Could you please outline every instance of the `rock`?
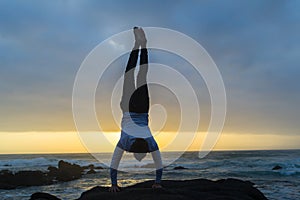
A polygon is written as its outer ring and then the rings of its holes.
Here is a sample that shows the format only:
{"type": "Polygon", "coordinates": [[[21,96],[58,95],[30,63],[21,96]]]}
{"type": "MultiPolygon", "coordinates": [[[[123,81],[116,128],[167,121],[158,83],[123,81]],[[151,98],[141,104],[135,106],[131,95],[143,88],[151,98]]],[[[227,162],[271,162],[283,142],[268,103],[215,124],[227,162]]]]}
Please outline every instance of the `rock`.
{"type": "Polygon", "coordinates": [[[112,193],[108,192],[108,187],[103,187],[97,186],[83,193],[77,200],[96,200],[100,199],[103,200],[107,199],[110,200],[141,199],[180,200],[189,200],[193,199],[210,200],[268,200],[257,188],[253,187],[254,184],[248,181],[244,181],[236,179],[222,179],[217,181],[213,181],[205,179],[196,179],[194,180],[178,181],[170,180],[166,180],[162,181],[163,188],[159,189],[152,189],[151,187],[154,181],[148,181],[136,184],[128,187],[122,188],[120,192],[116,193],[112,193]]]}
{"type": "Polygon", "coordinates": [[[46,193],[38,192],[39,193],[34,193],[29,200],[60,200],[60,199],[52,195],[46,193]]]}
{"type": "Polygon", "coordinates": [[[88,174],[94,174],[97,172],[93,169],[95,168],[94,165],[92,165],[92,164],[88,166],[90,170],[86,173],[88,174]]]}
{"type": "Polygon", "coordinates": [[[189,169],[181,166],[177,166],[172,169],[176,170],[189,169]]]}
{"type": "Polygon", "coordinates": [[[95,168],[93,164],[91,164],[87,167],[89,167],[89,169],[94,169],[95,168]]]}
{"type": "Polygon", "coordinates": [[[92,169],[88,171],[87,174],[93,174],[98,173],[93,169],[92,169]]]}
{"type": "Polygon", "coordinates": [[[90,169],[105,169],[103,167],[99,166],[95,167],[93,164],[89,164],[91,165],[81,167],[85,170],[90,169]]]}
{"type": "Polygon", "coordinates": [[[14,189],[15,187],[12,181],[13,181],[14,174],[11,171],[7,170],[4,170],[0,171],[0,189],[14,189]]]}
{"type": "Polygon", "coordinates": [[[48,169],[48,176],[53,177],[57,177],[58,173],[58,168],[51,166],[49,166],[48,169]]]}
{"type": "Polygon", "coordinates": [[[82,173],[84,169],[78,165],[76,164],[71,164],[62,160],[60,160],[58,164],[58,173],[56,179],[59,181],[69,181],[81,178],[82,173]]]}
{"type": "Polygon", "coordinates": [[[81,168],[85,170],[90,169],[90,165],[86,166],[81,166],[83,167],[81,168]]]}
{"type": "Polygon", "coordinates": [[[39,170],[35,171],[20,171],[15,173],[13,179],[14,185],[27,186],[33,186],[44,185],[48,184],[52,182],[53,181],[49,179],[46,174],[41,171],[37,171],[39,170]]]}
{"type": "Polygon", "coordinates": [[[44,185],[52,183],[52,181],[46,174],[41,171],[21,171],[17,172],[14,174],[11,172],[7,170],[3,170],[0,174],[0,189],[13,189],[19,186],[33,186],[44,185]]]}
{"type": "Polygon", "coordinates": [[[69,169],[72,170],[81,170],[82,172],[82,168],[78,165],[76,164],[72,164],[68,162],[61,160],[58,162],[58,169],[61,170],[69,169]]]}
{"type": "Polygon", "coordinates": [[[98,167],[95,167],[95,169],[104,169],[104,168],[100,166],[96,166],[98,167]]]}
{"type": "Polygon", "coordinates": [[[64,181],[62,182],[74,180],[80,178],[84,169],[84,167],[82,167],[76,164],[72,164],[62,160],[61,159],[58,163],[58,168],[51,166],[48,167],[48,176],[59,181],[64,181]]]}
{"type": "Polygon", "coordinates": [[[4,170],[0,171],[0,189],[13,189],[20,186],[31,186],[48,185],[53,183],[57,180],[62,182],[69,181],[80,178],[84,169],[78,165],[69,163],[62,160],[58,164],[58,168],[51,166],[48,167],[48,172],[43,172],[38,170],[36,171],[21,171],[14,173],[8,170],[4,170]]]}
{"type": "Polygon", "coordinates": [[[0,178],[1,181],[5,180],[9,180],[10,179],[14,176],[12,172],[8,170],[2,170],[1,172],[0,170],[0,174],[1,180],[0,178]]]}
{"type": "Polygon", "coordinates": [[[274,170],[278,170],[282,169],[282,167],[278,165],[275,166],[271,169],[274,170]]]}

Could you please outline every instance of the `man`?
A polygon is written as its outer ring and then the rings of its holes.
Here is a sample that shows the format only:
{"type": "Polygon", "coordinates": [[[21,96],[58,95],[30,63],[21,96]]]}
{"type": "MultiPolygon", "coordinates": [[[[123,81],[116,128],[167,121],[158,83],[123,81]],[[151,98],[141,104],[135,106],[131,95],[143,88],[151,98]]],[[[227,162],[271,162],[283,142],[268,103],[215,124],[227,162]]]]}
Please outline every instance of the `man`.
{"type": "Polygon", "coordinates": [[[156,169],[156,179],[151,188],[161,188],[161,180],[163,168],[160,152],[157,144],[151,133],[148,124],[149,100],[149,96],[147,83],[148,61],[148,53],[146,47],[147,40],[144,32],[142,28],[134,27],[133,32],[134,32],[135,40],[134,48],[131,52],[126,68],[124,76],[123,93],[120,105],[122,110],[123,115],[121,125],[121,137],[113,153],[110,169],[110,173],[112,185],[109,190],[112,192],[118,192],[120,189],[117,183],[117,170],[124,151],[132,152],[137,160],[141,161],[146,155],[146,153],[150,152],[154,161],[156,169]],[[139,50],[141,51],[140,56],[140,68],[137,77],[137,83],[135,88],[134,72],[138,58],[139,50]]]}

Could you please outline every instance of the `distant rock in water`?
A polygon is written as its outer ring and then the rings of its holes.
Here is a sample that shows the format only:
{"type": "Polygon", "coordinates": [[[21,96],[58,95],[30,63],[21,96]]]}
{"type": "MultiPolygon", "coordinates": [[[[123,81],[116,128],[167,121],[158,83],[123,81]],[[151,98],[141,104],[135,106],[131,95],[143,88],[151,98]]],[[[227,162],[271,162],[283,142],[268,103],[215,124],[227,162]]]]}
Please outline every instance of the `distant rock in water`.
{"type": "Polygon", "coordinates": [[[85,170],[90,169],[104,169],[104,168],[100,166],[96,166],[96,168],[93,164],[89,164],[91,165],[81,167],[85,170]]]}
{"type": "Polygon", "coordinates": [[[59,181],[69,181],[81,178],[83,170],[83,168],[76,164],[71,164],[62,160],[60,160],[58,164],[58,171],[56,179],[59,181]]]}
{"type": "Polygon", "coordinates": [[[57,177],[58,175],[58,168],[51,166],[49,166],[48,169],[48,176],[53,177],[57,177]]]}
{"type": "Polygon", "coordinates": [[[275,166],[271,169],[274,170],[278,170],[282,169],[282,167],[278,165],[275,166]]]}
{"type": "Polygon", "coordinates": [[[177,166],[172,169],[176,170],[189,169],[182,166],[177,166]]]}
{"type": "Polygon", "coordinates": [[[0,189],[14,189],[15,187],[12,182],[13,182],[14,175],[11,171],[7,170],[4,170],[0,171],[0,189]]]}
{"type": "MultiPolygon", "coordinates": [[[[76,164],[72,164],[61,160],[58,163],[58,167],[48,166],[48,172],[43,172],[38,170],[34,171],[21,171],[14,173],[8,170],[4,170],[0,171],[0,189],[12,189],[16,188],[20,186],[34,186],[47,185],[52,184],[58,181],[63,182],[69,181],[81,178],[82,174],[83,174],[84,168],[76,164]]],[[[89,165],[90,171],[88,171],[89,174],[96,173],[94,169],[94,165],[89,165]]]]}
{"type": "Polygon", "coordinates": [[[47,184],[52,183],[52,180],[46,174],[41,171],[20,171],[15,173],[13,179],[13,183],[23,186],[32,186],[43,185],[47,184]]]}
{"type": "Polygon", "coordinates": [[[92,169],[88,171],[87,174],[93,174],[98,173],[93,169],[92,169]]]}
{"type": "Polygon", "coordinates": [[[52,182],[51,178],[46,175],[48,174],[41,172],[43,171],[20,171],[15,173],[11,173],[13,172],[6,170],[4,170],[0,172],[0,189],[13,189],[19,186],[35,186],[42,185],[51,184],[52,182]]]}
{"type": "Polygon", "coordinates": [[[92,165],[89,165],[89,169],[91,169],[86,173],[89,174],[95,174],[96,172],[94,169],[94,165],[90,164],[92,165]]]}
{"type": "MultiPolygon", "coordinates": [[[[236,179],[225,179],[214,181],[203,179],[196,179],[194,180],[179,181],[167,180],[162,181],[163,188],[159,189],[152,189],[151,187],[154,181],[148,181],[136,184],[132,186],[121,188],[121,191],[117,193],[110,193],[107,187],[103,187],[97,186],[85,192],[83,192],[78,200],[110,200],[115,199],[119,200],[138,199],[148,199],[171,200],[199,200],[197,199],[206,200],[268,200],[257,188],[253,187],[253,183],[236,179]]],[[[32,195],[30,200],[57,200],[52,195],[48,197],[44,196],[38,196],[36,193],[32,195]]],[[[41,194],[45,195],[45,193],[38,193],[41,194]]]]}

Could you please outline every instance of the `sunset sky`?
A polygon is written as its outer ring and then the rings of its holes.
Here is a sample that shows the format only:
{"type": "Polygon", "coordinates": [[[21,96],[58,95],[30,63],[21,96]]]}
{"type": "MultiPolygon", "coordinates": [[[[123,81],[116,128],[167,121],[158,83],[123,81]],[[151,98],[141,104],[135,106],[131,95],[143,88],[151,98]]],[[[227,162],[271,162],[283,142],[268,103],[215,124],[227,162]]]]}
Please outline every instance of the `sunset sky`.
{"type": "MultiPolygon", "coordinates": [[[[83,0],[73,1],[69,0],[47,1],[30,0],[26,1],[10,0],[1,0],[0,6],[0,154],[13,153],[82,152],[86,151],[77,134],[72,115],[72,92],[76,74],[83,60],[98,44],[112,35],[130,29],[135,26],[169,28],[186,34],[202,45],[211,56],[218,67],[224,82],[227,98],[227,114],[223,132],[215,148],[219,150],[269,149],[300,149],[300,86],[299,81],[300,69],[299,65],[300,47],[300,1],[293,0],[289,1],[258,0],[250,1],[229,0],[221,1],[130,1],[87,1],[83,0]]],[[[152,110],[152,127],[154,132],[158,131],[157,139],[160,146],[166,145],[168,138],[175,134],[178,126],[178,113],[175,102],[170,101],[166,126],[162,129],[162,110],[152,110]]],[[[198,136],[188,150],[198,150],[204,137],[210,115],[210,101],[205,84],[202,79],[191,76],[191,81],[200,100],[201,118],[198,136]]],[[[117,122],[101,117],[106,111],[101,109],[105,93],[99,89],[96,96],[96,106],[99,123],[104,125],[112,145],[105,147],[109,152],[118,139],[119,129],[117,122]]],[[[189,76],[189,72],[183,61],[159,51],[149,50],[149,61],[165,64],[182,70],[184,75],[189,76]]],[[[125,55],[114,63],[106,79],[102,80],[102,85],[109,84],[112,76],[122,74],[128,55],[125,55]]],[[[155,93],[153,88],[153,98],[160,96],[159,91],[155,93]]]]}

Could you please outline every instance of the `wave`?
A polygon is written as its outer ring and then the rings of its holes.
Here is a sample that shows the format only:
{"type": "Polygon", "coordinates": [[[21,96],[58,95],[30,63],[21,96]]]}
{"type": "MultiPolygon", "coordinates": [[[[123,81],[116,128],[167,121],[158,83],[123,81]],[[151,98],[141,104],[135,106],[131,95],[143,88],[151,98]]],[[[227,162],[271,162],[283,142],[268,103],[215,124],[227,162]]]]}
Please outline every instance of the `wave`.
{"type": "MultiPolygon", "coordinates": [[[[266,159],[263,152],[257,152],[250,154],[252,152],[214,152],[206,158],[200,160],[197,156],[197,153],[192,152],[190,153],[186,153],[180,158],[166,167],[166,170],[170,171],[177,166],[182,166],[190,170],[198,170],[205,173],[226,174],[234,173],[235,174],[245,175],[246,174],[255,176],[264,174],[269,176],[273,175],[277,176],[279,175],[283,176],[300,175],[300,161],[298,154],[294,155],[281,153],[280,156],[276,156],[274,151],[272,154],[274,156],[266,159]],[[283,168],[279,170],[272,170],[272,168],[277,165],[283,168]]],[[[37,156],[9,159],[8,157],[0,159],[0,170],[5,169],[16,171],[29,169],[36,170],[47,170],[48,166],[57,166],[60,159],[67,162],[77,164],[81,166],[87,166],[91,164],[97,167],[102,167],[106,168],[109,167],[90,156],[84,155],[77,155],[51,155],[37,156]]],[[[147,157],[141,162],[136,161],[131,155],[124,155],[120,164],[120,169],[128,171],[141,171],[144,169],[153,169],[153,162],[151,157],[147,157]]],[[[106,163],[110,163],[110,156],[106,155],[102,157],[105,158],[106,163]]],[[[272,153],[266,152],[267,157],[272,153]]],[[[169,159],[171,159],[173,154],[170,153],[169,159]]]]}

